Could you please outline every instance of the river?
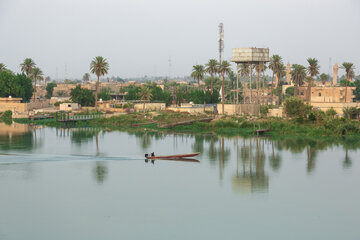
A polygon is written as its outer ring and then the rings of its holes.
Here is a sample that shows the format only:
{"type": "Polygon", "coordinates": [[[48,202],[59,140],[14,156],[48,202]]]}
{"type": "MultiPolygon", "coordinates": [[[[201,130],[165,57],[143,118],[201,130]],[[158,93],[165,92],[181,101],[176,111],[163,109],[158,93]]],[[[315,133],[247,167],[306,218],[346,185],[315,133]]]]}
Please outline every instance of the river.
{"type": "Polygon", "coordinates": [[[303,139],[273,140],[262,138],[226,138],[209,135],[205,136],[185,134],[135,133],[97,130],[88,128],[62,129],[15,124],[8,126],[0,122],[0,240],[35,239],[157,239],[327,239],[360,239],[359,219],[360,213],[360,168],[358,144],[350,142],[345,144],[303,139]],[[153,162],[144,160],[144,153],[154,152],[158,155],[180,153],[202,152],[195,161],[189,162],[157,160],[153,162]]]}

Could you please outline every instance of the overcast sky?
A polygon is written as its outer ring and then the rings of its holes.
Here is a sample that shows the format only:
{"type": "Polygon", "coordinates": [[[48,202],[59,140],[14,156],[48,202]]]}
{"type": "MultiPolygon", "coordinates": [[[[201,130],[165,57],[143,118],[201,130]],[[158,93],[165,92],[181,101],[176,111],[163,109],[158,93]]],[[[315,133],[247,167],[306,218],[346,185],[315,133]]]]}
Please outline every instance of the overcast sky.
{"type": "Polygon", "coordinates": [[[27,57],[32,57],[46,75],[55,78],[58,69],[58,78],[64,78],[66,63],[68,77],[81,79],[83,74],[89,71],[89,65],[92,58],[99,55],[107,58],[110,64],[109,76],[132,77],[160,75],[164,76],[169,74],[169,59],[171,56],[171,76],[189,75],[194,64],[204,64],[211,58],[217,58],[218,23],[223,22],[225,33],[225,59],[230,59],[232,47],[270,47],[270,54],[280,54],[285,62],[306,64],[306,57],[315,57],[319,59],[322,72],[328,73],[330,56],[333,62],[354,61],[358,75],[360,67],[360,0],[0,0],[0,61],[13,71],[19,71],[19,64],[27,57]]]}

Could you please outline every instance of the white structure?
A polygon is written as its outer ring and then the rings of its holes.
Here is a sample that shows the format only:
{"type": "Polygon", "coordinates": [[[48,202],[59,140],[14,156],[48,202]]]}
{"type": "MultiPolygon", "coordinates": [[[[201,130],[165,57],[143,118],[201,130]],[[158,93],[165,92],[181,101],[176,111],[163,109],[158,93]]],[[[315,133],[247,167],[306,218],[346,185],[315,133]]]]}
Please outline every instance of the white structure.
{"type": "Polygon", "coordinates": [[[61,103],[59,106],[61,111],[66,111],[79,110],[81,108],[80,104],[76,103],[61,103]]]}

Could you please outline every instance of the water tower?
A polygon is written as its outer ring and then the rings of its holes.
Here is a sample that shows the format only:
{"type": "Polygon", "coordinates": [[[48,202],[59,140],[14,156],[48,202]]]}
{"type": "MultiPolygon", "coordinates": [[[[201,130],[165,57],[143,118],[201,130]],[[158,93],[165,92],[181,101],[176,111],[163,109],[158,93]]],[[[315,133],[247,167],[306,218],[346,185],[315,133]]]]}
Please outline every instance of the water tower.
{"type": "MultiPolygon", "coordinates": [[[[249,97],[247,103],[253,103],[252,97],[252,76],[253,64],[257,69],[258,74],[257,83],[257,97],[256,102],[260,104],[259,93],[259,86],[260,72],[262,72],[263,84],[264,82],[264,74],[265,64],[270,61],[269,52],[269,48],[257,48],[251,47],[253,48],[232,48],[232,59],[231,61],[236,63],[237,67],[236,98],[235,98],[237,105],[239,102],[238,96],[239,90],[239,64],[249,64],[250,66],[249,76],[250,86],[250,90],[249,97]]],[[[243,89],[244,97],[244,103],[246,103],[245,95],[245,91],[243,89]]],[[[244,88],[246,84],[244,84],[244,88]]]]}

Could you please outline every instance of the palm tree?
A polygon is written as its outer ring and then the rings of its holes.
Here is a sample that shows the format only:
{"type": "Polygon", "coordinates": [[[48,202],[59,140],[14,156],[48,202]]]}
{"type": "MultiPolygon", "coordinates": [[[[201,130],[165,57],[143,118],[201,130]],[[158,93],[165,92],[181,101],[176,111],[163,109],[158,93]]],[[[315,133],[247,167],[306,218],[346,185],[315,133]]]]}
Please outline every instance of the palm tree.
{"type": "Polygon", "coordinates": [[[326,82],[328,78],[328,75],[324,73],[323,72],[320,76],[321,80],[323,85],[325,85],[326,82]]]}
{"type": "Polygon", "coordinates": [[[98,99],[97,99],[99,87],[99,80],[100,76],[102,76],[108,73],[109,67],[109,65],[106,58],[104,58],[101,56],[97,56],[91,61],[90,68],[91,73],[96,74],[97,78],[96,86],[95,99],[95,107],[97,107],[97,103],[98,99]]]}
{"type": "Polygon", "coordinates": [[[145,102],[150,100],[152,96],[152,94],[150,88],[146,87],[147,86],[142,86],[139,91],[138,95],[141,100],[143,100],[143,111],[145,114],[145,102]]]}
{"type": "Polygon", "coordinates": [[[34,84],[34,102],[36,98],[35,94],[36,96],[36,85],[37,79],[38,81],[43,80],[43,73],[41,69],[37,67],[33,67],[35,68],[32,68],[32,72],[30,74],[30,78],[33,80],[34,84]]]}
{"type": "Polygon", "coordinates": [[[224,93],[225,81],[225,75],[229,75],[230,74],[232,70],[231,71],[231,66],[229,62],[225,60],[226,61],[222,61],[218,66],[218,71],[219,73],[222,77],[222,93],[221,91],[222,99],[222,114],[224,114],[224,101],[225,97],[224,93]]]}
{"type": "Polygon", "coordinates": [[[314,58],[308,58],[307,61],[309,65],[307,69],[307,71],[310,77],[308,79],[307,96],[307,100],[310,104],[311,98],[311,90],[313,79],[313,77],[319,74],[319,69],[320,67],[318,63],[318,60],[314,58]]]}
{"type": "Polygon", "coordinates": [[[306,68],[303,66],[298,64],[294,64],[292,65],[291,76],[295,85],[295,96],[298,96],[299,92],[299,86],[303,85],[305,77],[306,77],[306,68]]]}
{"type": "Polygon", "coordinates": [[[211,96],[213,93],[213,84],[214,76],[217,72],[217,68],[218,64],[217,60],[213,59],[210,59],[208,63],[207,62],[205,71],[210,74],[211,78],[211,96]]]}
{"type": "Polygon", "coordinates": [[[249,77],[250,71],[250,65],[246,63],[241,63],[240,66],[239,71],[240,75],[243,79],[244,84],[243,85],[243,99],[245,105],[245,93],[244,88],[246,85],[246,79],[248,75],[249,77]]]}
{"type": "Polygon", "coordinates": [[[341,68],[345,69],[346,73],[346,81],[345,98],[345,103],[347,100],[347,94],[348,84],[352,77],[353,74],[354,76],[354,64],[349,62],[344,62],[341,67],[341,68]]]}
{"type": "Polygon", "coordinates": [[[282,61],[282,57],[276,54],[270,58],[269,70],[270,69],[271,69],[273,73],[272,79],[271,90],[271,101],[273,98],[274,77],[276,76],[275,86],[277,89],[279,82],[279,76],[283,67],[282,68],[283,63],[282,61]]]}
{"type": "Polygon", "coordinates": [[[0,74],[1,72],[6,70],[6,68],[5,64],[1,63],[0,64],[0,74]]]}
{"type": "Polygon", "coordinates": [[[193,67],[193,71],[190,76],[194,78],[194,79],[198,81],[198,85],[200,88],[200,79],[201,81],[204,77],[205,70],[203,65],[194,65],[193,67]]]}
{"type": "Polygon", "coordinates": [[[32,70],[35,66],[36,65],[34,61],[30,58],[26,58],[23,63],[20,64],[21,70],[24,73],[29,77],[32,72],[32,70]]]}
{"type": "Polygon", "coordinates": [[[86,73],[84,74],[82,80],[83,78],[83,82],[88,82],[90,78],[90,74],[88,73],[86,73]]]}

